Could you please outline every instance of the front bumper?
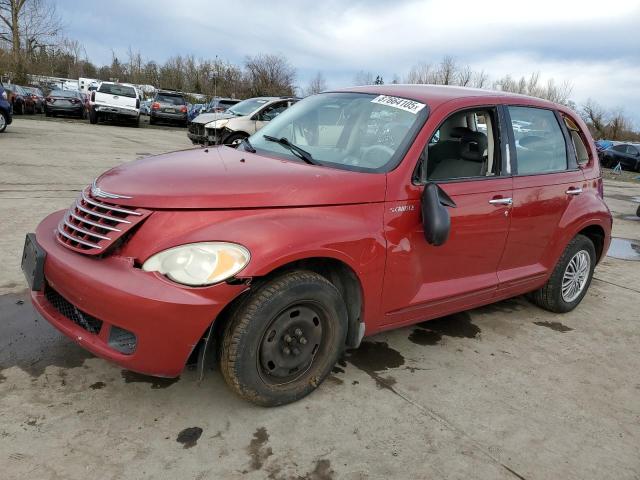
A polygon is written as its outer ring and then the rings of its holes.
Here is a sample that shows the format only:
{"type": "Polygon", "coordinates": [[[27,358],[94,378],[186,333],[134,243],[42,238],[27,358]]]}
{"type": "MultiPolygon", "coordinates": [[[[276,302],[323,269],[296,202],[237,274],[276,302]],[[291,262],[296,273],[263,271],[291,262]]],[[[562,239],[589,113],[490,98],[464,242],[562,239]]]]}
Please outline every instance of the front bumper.
{"type": "Polygon", "coordinates": [[[136,118],[140,115],[138,110],[120,107],[98,104],[94,104],[94,110],[99,113],[130,117],[136,118]]]}
{"type": "Polygon", "coordinates": [[[248,287],[241,285],[229,285],[224,283],[204,288],[189,288],[179,286],[154,273],[145,272],[133,266],[133,259],[113,255],[102,258],[95,258],[76,253],[61,245],[55,238],[55,229],[65,211],[59,211],[45,218],[38,227],[36,233],[37,242],[47,254],[44,267],[46,285],[53,289],[74,308],[102,322],[98,333],[93,333],[63,314],[50,301],[44,291],[32,291],[32,303],[43,317],[64,334],[97,356],[110,360],[127,369],[145,374],[166,377],[179,376],[189,356],[210,324],[229,303],[248,287]],[[132,332],[137,339],[133,354],[124,354],[109,346],[111,331],[114,327],[132,332]]]}
{"type": "Polygon", "coordinates": [[[189,139],[194,143],[204,144],[211,145],[216,145],[222,143],[222,130],[208,129],[204,128],[204,126],[192,123],[188,125],[188,130],[187,134],[189,139]]]}

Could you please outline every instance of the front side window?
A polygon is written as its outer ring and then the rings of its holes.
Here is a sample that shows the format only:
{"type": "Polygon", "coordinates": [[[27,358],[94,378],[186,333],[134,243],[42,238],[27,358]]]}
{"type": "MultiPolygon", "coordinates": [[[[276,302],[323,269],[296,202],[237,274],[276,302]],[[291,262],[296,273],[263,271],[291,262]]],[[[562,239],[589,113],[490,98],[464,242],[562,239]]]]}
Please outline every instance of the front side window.
{"type": "Polygon", "coordinates": [[[538,108],[524,107],[508,107],[516,147],[517,175],[525,175],[563,171],[567,169],[567,151],[563,133],[555,115],[553,111],[538,108]]]}
{"type": "Polygon", "coordinates": [[[637,156],[639,155],[639,151],[634,146],[630,145],[628,145],[627,148],[627,153],[633,156],[637,156]]]}
{"type": "MultiPolygon", "coordinates": [[[[455,113],[445,120],[432,137],[429,142],[426,153],[426,172],[420,172],[423,181],[426,173],[426,181],[441,181],[492,176],[500,175],[500,157],[497,139],[497,123],[494,109],[484,109],[472,110],[455,113]]],[[[424,169],[424,160],[420,167],[424,169]]]]}
{"type": "Polygon", "coordinates": [[[626,153],[626,145],[614,145],[612,149],[617,152],[624,153],[626,153]]]}
{"type": "Polygon", "coordinates": [[[267,122],[272,120],[281,113],[288,108],[288,102],[279,102],[271,105],[265,108],[259,113],[258,118],[261,121],[267,121],[267,122]]]}
{"type": "Polygon", "coordinates": [[[363,93],[334,92],[310,96],[287,109],[249,139],[254,148],[260,153],[300,161],[299,157],[288,146],[273,140],[283,138],[311,155],[311,161],[321,165],[355,171],[372,172],[384,172],[396,167],[429,113],[425,104],[403,98],[363,93]]]}

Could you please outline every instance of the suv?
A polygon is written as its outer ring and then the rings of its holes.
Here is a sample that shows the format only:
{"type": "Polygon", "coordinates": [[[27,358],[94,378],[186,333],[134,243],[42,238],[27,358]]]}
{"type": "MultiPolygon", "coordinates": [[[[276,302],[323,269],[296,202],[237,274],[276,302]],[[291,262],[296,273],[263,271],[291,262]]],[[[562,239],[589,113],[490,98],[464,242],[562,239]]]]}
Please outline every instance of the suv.
{"type": "Polygon", "coordinates": [[[640,144],[624,143],[619,143],[599,152],[602,165],[606,167],[614,167],[620,164],[622,168],[640,172],[640,144]]]}
{"type": "Polygon", "coordinates": [[[91,352],[133,371],[165,377],[179,376],[189,358],[197,359],[201,376],[210,359],[219,358],[222,374],[232,390],[256,404],[271,406],[292,402],[310,393],[325,379],[346,348],[357,348],[363,337],[524,294],[544,309],[560,313],[576,308],[587,292],[596,264],[606,256],[613,218],[603,199],[603,186],[594,143],[580,117],[564,106],[520,95],[454,87],[388,85],[359,87],[307,97],[238,146],[187,150],[134,161],[109,170],[84,189],[69,210],[50,214],[26,240],[22,261],[35,307],[52,324],[91,352]],[[530,126],[524,134],[512,126],[524,122],[530,126]]]}
{"type": "Polygon", "coordinates": [[[160,90],[156,94],[151,104],[149,123],[153,125],[159,121],[176,122],[183,126],[187,125],[187,113],[188,109],[187,104],[182,94],[174,91],[169,91],[160,90]]]}
{"type": "Polygon", "coordinates": [[[140,96],[135,86],[128,84],[123,84],[111,82],[102,82],[98,88],[91,92],[90,102],[89,119],[91,124],[96,124],[103,119],[117,119],[132,120],[137,127],[139,125],[140,107],[140,96]]]}
{"type": "Polygon", "coordinates": [[[260,129],[278,115],[299,100],[293,97],[258,97],[245,100],[230,107],[224,112],[199,114],[189,125],[188,136],[194,144],[217,145],[215,144],[237,145],[260,129]]]}
{"type": "Polygon", "coordinates": [[[2,83],[0,83],[0,133],[4,132],[7,126],[12,123],[11,105],[8,100],[8,95],[2,83]]]}

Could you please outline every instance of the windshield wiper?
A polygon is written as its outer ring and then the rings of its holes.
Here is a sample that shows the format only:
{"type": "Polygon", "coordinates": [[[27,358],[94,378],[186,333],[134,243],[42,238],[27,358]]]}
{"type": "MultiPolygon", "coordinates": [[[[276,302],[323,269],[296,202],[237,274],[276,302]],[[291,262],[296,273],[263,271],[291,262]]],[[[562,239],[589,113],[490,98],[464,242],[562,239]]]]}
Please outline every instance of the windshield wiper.
{"type": "Polygon", "coordinates": [[[243,138],[240,144],[244,146],[245,150],[251,153],[256,153],[256,149],[253,147],[248,139],[249,138],[243,138]]]}
{"type": "Polygon", "coordinates": [[[318,165],[309,152],[290,142],[286,137],[279,138],[268,135],[262,135],[266,140],[277,143],[289,149],[293,153],[307,163],[314,165],[318,165]]]}

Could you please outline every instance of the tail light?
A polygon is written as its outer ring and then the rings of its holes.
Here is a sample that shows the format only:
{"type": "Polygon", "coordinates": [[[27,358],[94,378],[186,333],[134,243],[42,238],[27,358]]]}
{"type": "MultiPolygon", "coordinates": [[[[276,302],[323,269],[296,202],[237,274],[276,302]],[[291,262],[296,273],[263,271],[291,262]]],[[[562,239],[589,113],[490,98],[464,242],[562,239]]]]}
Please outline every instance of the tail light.
{"type": "Polygon", "coordinates": [[[151,108],[153,110],[159,110],[160,108],[160,104],[157,102],[153,102],[151,108]]]}
{"type": "Polygon", "coordinates": [[[186,113],[187,111],[187,107],[185,106],[181,106],[180,109],[181,112],[186,113]]]}
{"type": "Polygon", "coordinates": [[[94,102],[95,100],[95,90],[91,92],[91,101],[94,102]]]}

